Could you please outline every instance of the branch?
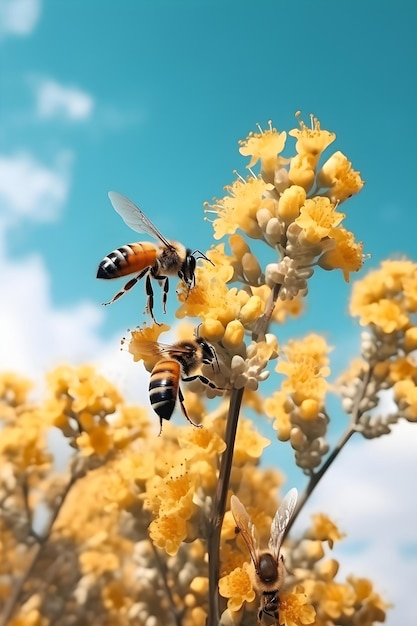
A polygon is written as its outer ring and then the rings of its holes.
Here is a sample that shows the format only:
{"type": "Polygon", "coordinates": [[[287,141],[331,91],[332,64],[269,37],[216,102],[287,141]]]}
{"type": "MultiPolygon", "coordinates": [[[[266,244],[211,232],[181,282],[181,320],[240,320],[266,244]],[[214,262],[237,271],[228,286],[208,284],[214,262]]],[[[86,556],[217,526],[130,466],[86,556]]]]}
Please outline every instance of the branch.
{"type": "Polygon", "coordinates": [[[7,626],[12,615],[23,588],[33,571],[40,557],[43,547],[50,537],[53,526],[72,487],[81,475],[79,474],[73,474],[61,496],[61,500],[51,516],[48,527],[43,537],[37,536],[37,542],[34,547],[31,560],[26,570],[13,588],[0,616],[0,626],[7,626]]]}
{"type": "Polygon", "coordinates": [[[206,622],[206,626],[218,626],[220,616],[218,586],[220,563],[219,557],[221,528],[225,512],[227,498],[229,485],[237,427],[244,388],[239,389],[233,389],[231,394],[225,435],[226,449],[222,456],[221,461],[218,484],[213,504],[213,515],[209,525],[207,541],[207,545],[209,562],[208,566],[209,570],[209,600],[208,617],[206,622]]]}

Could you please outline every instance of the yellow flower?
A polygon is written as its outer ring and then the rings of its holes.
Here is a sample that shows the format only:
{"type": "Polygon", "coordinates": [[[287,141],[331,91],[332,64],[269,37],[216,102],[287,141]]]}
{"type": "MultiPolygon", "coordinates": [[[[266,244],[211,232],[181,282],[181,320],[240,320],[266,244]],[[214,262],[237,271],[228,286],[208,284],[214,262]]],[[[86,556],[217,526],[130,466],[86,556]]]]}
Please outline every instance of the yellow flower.
{"type": "Polygon", "coordinates": [[[385,299],[379,300],[381,301],[370,304],[362,310],[360,322],[362,326],[373,324],[379,327],[384,333],[389,334],[396,331],[404,329],[408,323],[408,318],[402,311],[399,304],[391,300],[385,299]]]}
{"type": "Polygon", "coordinates": [[[228,599],[227,606],[229,610],[234,612],[239,610],[245,602],[252,602],[255,598],[256,595],[252,585],[251,578],[248,570],[250,566],[245,562],[242,567],[238,567],[228,574],[219,579],[219,591],[220,595],[228,599]]]}
{"type": "Polygon", "coordinates": [[[324,514],[316,514],[312,516],[313,524],[308,533],[308,537],[322,541],[327,541],[331,549],[333,546],[335,541],[341,540],[346,534],[340,532],[335,524],[324,514]]]}
{"type": "Polygon", "coordinates": [[[225,187],[229,195],[219,200],[213,205],[207,205],[211,208],[206,208],[206,212],[212,212],[217,213],[218,217],[213,221],[213,227],[215,232],[214,238],[219,239],[226,234],[234,234],[238,227],[249,236],[255,238],[262,238],[263,236],[256,220],[256,214],[265,204],[263,194],[268,190],[273,189],[273,185],[265,182],[262,178],[249,177],[247,180],[241,179],[236,180],[231,186],[225,187]]]}
{"type": "Polygon", "coordinates": [[[330,369],[326,368],[329,362],[328,354],[332,349],[323,337],[315,333],[310,333],[299,340],[289,340],[284,349],[285,355],[289,361],[296,360],[298,359],[300,355],[308,355],[315,361],[320,370],[320,374],[327,377],[330,373],[330,369]]]}
{"type": "Polygon", "coordinates": [[[312,245],[317,243],[329,235],[334,227],[339,225],[341,221],[345,218],[345,215],[336,211],[334,204],[331,203],[328,198],[318,196],[306,200],[305,204],[300,209],[300,216],[295,219],[296,224],[303,229],[305,241],[312,245]]]}
{"type": "Polygon", "coordinates": [[[279,611],[279,624],[283,626],[300,626],[314,623],[316,613],[314,607],[307,603],[307,595],[302,591],[302,587],[298,587],[292,592],[280,594],[279,611]]]}
{"type": "Polygon", "coordinates": [[[266,415],[270,418],[274,419],[273,428],[278,431],[278,437],[280,441],[289,441],[292,426],[291,421],[291,412],[294,407],[294,405],[285,393],[279,391],[274,393],[272,397],[266,398],[264,403],[266,415]]]}
{"type": "Polygon", "coordinates": [[[270,172],[274,171],[281,161],[276,157],[284,149],[287,135],[286,132],[279,133],[276,129],[272,127],[272,122],[269,120],[269,129],[264,131],[258,126],[260,133],[255,133],[251,132],[245,140],[240,140],[239,143],[240,146],[239,151],[243,156],[252,156],[251,160],[247,167],[250,168],[257,163],[260,159],[263,172],[270,172]]]}
{"type": "Polygon", "coordinates": [[[289,171],[289,180],[291,184],[303,188],[307,193],[312,187],[315,180],[315,168],[317,161],[316,155],[303,153],[297,155],[291,159],[289,171]]]}
{"type": "Polygon", "coordinates": [[[363,252],[363,246],[362,242],[357,243],[354,239],[354,234],[342,227],[337,228],[332,228],[329,233],[330,238],[335,240],[336,244],[334,248],[326,251],[319,259],[318,263],[324,270],[341,269],[343,273],[345,281],[349,283],[350,272],[356,272],[360,270],[363,264],[364,257],[363,252]]]}
{"type": "Polygon", "coordinates": [[[390,605],[384,602],[378,594],[374,592],[372,582],[364,578],[358,578],[350,574],[347,579],[352,586],[356,594],[357,602],[359,602],[363,605],[365,604],[368,611],[361,610],[361,613],[368,613],[367,617],[369,624],[373,623],[374,621],[383,622],[385,621],[385,614],[390,605]]]}
{"type": "Polygon", "coordinates": [[[239,467],[251,461],[259,459],[263,452],[264,448],[270,445],[270,440],[264,437],[254,429],[254,427],[251,421],[240,419],[239,424],[237,429],[236,442],[234,454],[234,464],[239,467]]]}
{"type": "Polygon", "coordinates": [[[291,394],[294,401],[297,405],[301,405],[304,400],[309,399],[315,400],[322,405],[327,390],[329,386],[327,382],[321,377],[319,368],[316,361],[310,356],[301,354],[291,362],[280,361],[276,368],[277,372],[285,374],[288,378],[282,382],[282,391],[291,394]]]}
{"type": "Polygon", "coordinates": [[[337,151],[327,160],[318,174],[317,179],[318,188],[325,187],[329,188],[328,194],[332,201],[340,203],[360,191],[364,185],[359,172],[352,169],[351,163],[342,152],[337,151]]]}
{"type": "Polygon", "coordinates": [[[79,563],[83,574],[94,574],[94,576],[98,576],[106,572],[116,571],[120,565],[120,562],[118,556],[109,552],[104,552],[103,550],[85,549],[79,556],[79,563]]]}
{"type": "Polygon", "coordinates": [[[174,557],[176,555],[181,544],[187,536],[187,527],[186,520],[175,513],[174,515],[164,515],[153,520],[149,527],[149,535],[155,545],[160,548],[164,549],[167,554],[174,557]]]}
{"type": "Polygon", "coordinates": [[[33,385],[31,381],[9,371],[6,371],[0,374],[0,403],[4,403],[10,406],[15,407],[22,405],[26,402],[27,396],[29,391],[33,385]]]}
{"type": "Polygon", "coordinates": [[[306,192],[304,187],[294,184],[285,190],[284,190],[280,197],[277,212],[278,216],[287,223],[291,223],[299,216],[301,207],[306,203],[306,192]]]}
{"type": "Polygon", "coordinates": [[[133,355],[133,359],[135,362],[143,360],[146,368],[149,372],[161,358],[161,354],[155,352],[152,346],[154,342],[158,342],[160,334],[169,330],[170,330],[170,326],[165,324],[154,324],[150,326],[139,327],[131,332],[131,338],[127,343],[129,352],[133,355]]]}
{"type": "Polygon", "coordinates": [[[209,426],[206,428],[195,428],[191,429],[187,427],[178,429],[178,441],[179,445],[187,450],[187,456],[190,460],[196,456],[211,459],[217,454],[221,454],[225,449],[226,445],[223,439],[209,426]]]}
{"type": "Polygon", "coordinates": [[[90,429],[89,432],[83,432],[76,440],[77,444],[82,452],[85,456],[91,456],[92,454],[96,454],[100,456],[105,456],[112,447],[112,439],[109,434],[109,427],[105,422],[90,429]]]}
{"type": "Polygon", "coordinates": [[[315,584],[314,591],[314,595],[320,603],[320,608],[324,611],[327,616],[333,620],[337,620],[342,616],[351,616],[354,612],[354,606],[356,598],[356,594],[350,585],[340,583],[319,581],[315,584]]]}
{"type": "Polygon", "coordinates": [[[321,130],[319,121],[315,116],[311,115],[311,128],[307,127],[300,117],[301,113],[297,111],[296,116],[299,122],[300,128],[291,130],[289,133],[290,136],[297,138],[295,148],[298,154],[310,154],[316,157],[316,162],[317,162],[322,152],[334,141],[336,137],[335,133],[323,130],[321,130]]]}
{"type": "Polygon", "coordinates": [[[399,380],[394,386],[394,398],[398,405],[402,416],[406,418],[408,421],[413,422],[417,421],[417,388],[415,382],[412,380],[399,380]]]}

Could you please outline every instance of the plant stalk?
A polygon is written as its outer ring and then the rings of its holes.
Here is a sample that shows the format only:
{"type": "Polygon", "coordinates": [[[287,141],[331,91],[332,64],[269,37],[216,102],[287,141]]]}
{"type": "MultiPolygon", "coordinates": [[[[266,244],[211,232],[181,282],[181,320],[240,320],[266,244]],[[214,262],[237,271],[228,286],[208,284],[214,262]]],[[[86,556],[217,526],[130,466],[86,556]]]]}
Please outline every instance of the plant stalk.
{"type": "Polygon", "coordinates": [[[208,617],[206,622],[206,626],[218,626],[220,617],[218,586],[220,565],[220,560],[219,556],[221,529],[225,511],[229,485],[237,427],[244,389],[232,389],[226,426],[225,438],[226,448],[221,458],[219,477],[216,492],[213,503],[213,513],[208,529],[207,546],[209,562],[208,564],[209,576],[209,598],[208,617]]]}

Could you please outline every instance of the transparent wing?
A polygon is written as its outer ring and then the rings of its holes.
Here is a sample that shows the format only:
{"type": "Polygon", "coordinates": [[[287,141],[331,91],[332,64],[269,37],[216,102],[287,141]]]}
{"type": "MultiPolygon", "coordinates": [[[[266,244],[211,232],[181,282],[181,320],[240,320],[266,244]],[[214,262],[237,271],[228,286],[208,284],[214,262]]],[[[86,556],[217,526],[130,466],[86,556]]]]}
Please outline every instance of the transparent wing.
{"type": "Polygon", "coordinates": [[[108,194],[110,200],[115,210],[122,218],[125,223],[133,230],[140,233],[145,233],[161,241],[166,246],[171,248],[172,244],[164,237],[142,211],[131,201],[126,197],[114,191],[110,191],[108,194]]]}
{"type": "Polygon", "coordinates": [[[237,496],[233,495],[231,497],[231,510],[236,524],[247,546],[256,569],[258,561],[258,543],[256,534],[256,530],[246,509],[237,496]]]}
{"type": "Polygon", "coordinates": [[[283,499],[276,513],[271,525],[271,534],[269,542],[269,549],[278,561],[280,548],[285,531],[291,519],[296,507],[298,494],[297,490],[293,487],[286,495],[283,499]]]}
{"type": "Polygon", "coordinates": [[[187,356],[190,352],[190,348],[185,346],[177,345],[165,344],[153,341],[148,340],[144,340],[139,342],[138,352],[143,355],[151,357],[161,355],[161,356],[166,355],[172,357],[176,355],[186,354],[187,356]]]}

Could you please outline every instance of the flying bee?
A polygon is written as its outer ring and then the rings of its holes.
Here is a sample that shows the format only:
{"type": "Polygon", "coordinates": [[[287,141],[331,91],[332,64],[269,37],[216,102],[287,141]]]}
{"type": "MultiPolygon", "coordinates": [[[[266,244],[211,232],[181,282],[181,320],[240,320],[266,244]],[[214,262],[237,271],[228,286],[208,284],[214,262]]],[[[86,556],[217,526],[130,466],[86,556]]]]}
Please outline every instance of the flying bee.
{"type": "Polygon", "coordinates": [[[100,262],[97,272],[97,278],[110,279],[131,275],[136,273],[110,301],[102,304],[108,305],[116,301],[134,286],[140,280],[146,276],[145,286],[147,297],[146,311],[150,313],[152,320],[156,323],[153,311],[154,303],[154,296],[151,278],[157,280],[162,287],[163,294],[162,298],[164,314],[166,310],[166,304],[169,287],[169,275],[177,275],[184,282],[188,294],[195,284],[195,277],[196,259],[201,258],[211,262],[201,251],[197,250],[192,251],[181,243],[167,240],[138,207],[126,197],[116,192],[109,192],[109,198],[114,208],[128,226],[136,232],[148,234],[159,242],[157,246],[150,242],[137,242],[125,245],[112,251],[100,262]]]}
{"type": "Polygon", "coordinates": [[[297,500],[297,491],[294,487],[287,494],[282,501],[272,521],[268,551],[259,549],[256,529],[245,507],[234,494],[231,498],[231,510],[236,524],[247,546],[254,566],[255,574],[253,583],[255,588],[261,596],[261,602],[257,619],[262,623],[264,614],[276,619],[276,623],[279,624],[279,592],[285,576],[285,568],[283,556],[279,552],[288,525],[295,511],[297,500]]]}
{"type": "Polygon", "coordinates": [[[179,381],[188,382],[198,379],[207,386],[216,389],[216,385],[203,375],[199,374],[190,375],[201,365],[206,364],[219,367],[216,353],[213,346],[198,336],[197,339],[180,341],[172,345],[151,341],[145,341],[141,342],[140,350],[142,355],[152,357],[159,356],[161,357],[152,369],[149,386],[149,397],[153,409],[160,419],[160,435],[162,431],[163,419],[170,420],[178,398],[184,417],[195,427],[200,427],[201,425],[194,423],[189,416],[185,407],[184,400],[179,381]]]}

